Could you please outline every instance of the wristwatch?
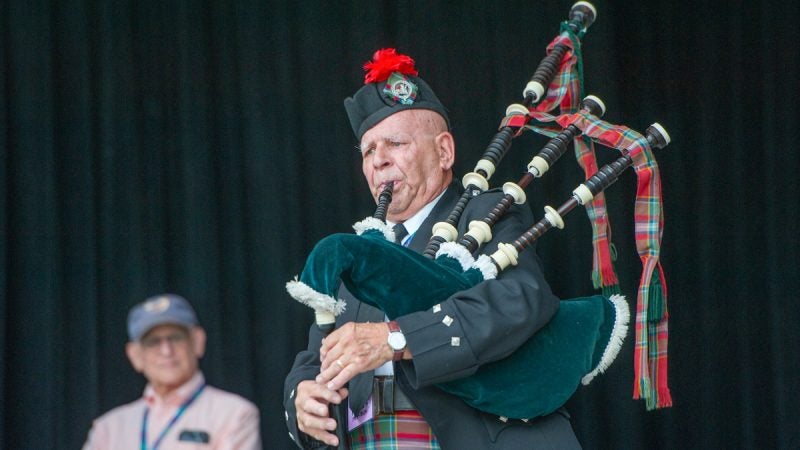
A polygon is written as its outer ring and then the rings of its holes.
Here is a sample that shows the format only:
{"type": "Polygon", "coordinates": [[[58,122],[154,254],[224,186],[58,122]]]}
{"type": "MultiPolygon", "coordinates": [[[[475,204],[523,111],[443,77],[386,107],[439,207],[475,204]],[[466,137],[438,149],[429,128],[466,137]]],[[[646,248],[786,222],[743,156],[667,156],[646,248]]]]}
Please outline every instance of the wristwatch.
{"type": "Polygon", "coordinates": [[[400,361],[402,357],[407,345],[405,337],[396,321],[389,321],[388,324],[389,329],[388,344],[394,352],[393,361],[400,361]]]}

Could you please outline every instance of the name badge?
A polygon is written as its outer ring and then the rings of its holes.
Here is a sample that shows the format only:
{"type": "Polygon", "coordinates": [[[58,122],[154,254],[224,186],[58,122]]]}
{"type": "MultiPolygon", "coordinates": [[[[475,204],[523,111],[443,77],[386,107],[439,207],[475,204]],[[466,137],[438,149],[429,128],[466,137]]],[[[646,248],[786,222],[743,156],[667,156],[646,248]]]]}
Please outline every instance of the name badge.
{"type": "Polygon", "coordinates": [[[210,439],[209,435],[207,432],[199,430],[182,430],[179,435],[178,440],[184,442],[209,443],[210,439]]]}
{"type": "Polygon", "coordinates": [[[354,415],[349,407],[347,408],[348,416],[348,432],[356,428],[361,425],[365,422],[373,418],[373,405],[372,396],[370,396],[366,402],[363,408],[359,411],[357,415],[354,415]]]}

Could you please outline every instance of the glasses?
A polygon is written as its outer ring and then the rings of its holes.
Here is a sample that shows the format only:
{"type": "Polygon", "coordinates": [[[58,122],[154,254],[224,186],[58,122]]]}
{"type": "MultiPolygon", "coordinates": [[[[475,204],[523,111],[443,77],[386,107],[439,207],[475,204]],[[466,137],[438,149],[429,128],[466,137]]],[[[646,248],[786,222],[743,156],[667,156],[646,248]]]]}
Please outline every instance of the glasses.
{"type": "Polygon", "coordinates": [[[160,348],[164,342],[168,343],[172,347],[185,343],[188,339],[188,333],[181,332],[177,332],[162,336],[151,336],[143,338],[140,343],[144,349],[153,349],[160,348]]]}

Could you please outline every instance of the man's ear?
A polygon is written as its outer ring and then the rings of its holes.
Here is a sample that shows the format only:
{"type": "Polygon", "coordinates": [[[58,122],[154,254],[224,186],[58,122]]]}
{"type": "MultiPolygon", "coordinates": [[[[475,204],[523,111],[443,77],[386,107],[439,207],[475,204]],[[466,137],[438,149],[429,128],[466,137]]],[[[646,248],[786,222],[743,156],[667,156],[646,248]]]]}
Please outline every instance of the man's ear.
{"type": "Polygon", "coordinates": [[[128,342],[126,345],[126,354],[134,369],[137,373],[142,373],[144,364],[143,361],[142,348],[138,342],[128,342]]]}
{"type": "Polygon", "coordinates": [[[436,136],[435,140],[440,162],[442,169],[446,171],[451,169],[453,167],[455,159],[455,147],[453,135],[449,132],[445,131],[436,136]]]}
{"type": "Polygon", "coordinates": [[[190,330],[191,335],[192,339],[192,348],[195,355],[197,359],[201,359],[204,355],[206,346],[206,333],[204,329],[198,326],[196,326],[190,330]]]}

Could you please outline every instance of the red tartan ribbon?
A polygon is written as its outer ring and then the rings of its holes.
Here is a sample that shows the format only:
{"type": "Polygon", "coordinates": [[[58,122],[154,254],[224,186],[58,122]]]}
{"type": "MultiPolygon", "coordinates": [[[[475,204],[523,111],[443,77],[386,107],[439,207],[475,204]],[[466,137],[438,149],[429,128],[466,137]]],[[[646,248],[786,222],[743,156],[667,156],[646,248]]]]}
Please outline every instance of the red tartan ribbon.
{"type": "Polygon", "coordinates": [[[668,321],[666,280],[659,259],[661,242],[663,234],[663,206],[658,166],[645,137],[633,130],[624,126],[610,124],[591,115],[578,113],[571,116],[563,115],[556,120],[563,128],[574,123],[585,135],[605,146],[630,152],[637,177],[637,190],[634,213],[636,247],[643,265],[637,298],[636,333],[634,353],[634,399],[645,399],[648,410],[672,406],[667,376],[668,321]],[[659,317],[648,317],[650,311],[660,311],[659,317]],[[658,307],[654,307],[654,303],[659,303],[658,307]]]}
{"type": "MultiPolygon", "coordinates": [[[[545,113],[552,111],[558,106],[562,114],[573,114],[579,110],[582,97],[582,75],[580,45],[580,40],[574,35],[566,24],[562,24],[561,33],[547,47],[547,54],[551,52],[555,45],[562,45],[569,48],[562,61],[558,72],[548,88],[546,96],[531,112],[531,116],[542,122],[555,120],[545,113]]],[[[611,228],[607,214],[605,196],[601,191],[585,209],[592,227],[593,261],[591,277],[595,289],[602,289],[609,294],[618,293],[618,279],[613,266],[611,246],[611,228]]],[[[580,137],[574,140],[574,149],[577,160],[587,179],[594,175],[598,170],[593,141],[580,137]]]]}
{"type": "MultiPolygon", "coordinates": [[[[574,123],[584,134],[574,140],[576,158],[588,179],[598,171],[593,141],[618,150],[630,150],[638,180],[635,208],[635,233],[637,249],[643,264],[643,268],[637,295],[636,333],[634,355],[634,399],[645,398],[648,410],[673,405],[667,379],[668,314],[666,304],[666,284],[659,257],[663,226],[663,215],[660,178],[657,165],[646,139],[635,131],[623,126],[615,126],[596,117],[579,111],[582,94],[582,71],[579,39],[562,23],[562,33],[547,46],[548,54],[558,43],[569,48],[554,79],[548,87],[546,98],[528,113],[538,124],[529,122],[525,127],[550,137],[559,133],[560,129],[545,124],[556,122],[562,129],[574,123]],[[550,114],[558,106],[562,115],[550,114]]],[[[592,278],[595,288],[602,288],[605,293],[617,293],[618,280],[613,267],[610,224],[608,220],[604,194],[600,191],[585,208],[593,230],[593,265],[592,278]]]]}

